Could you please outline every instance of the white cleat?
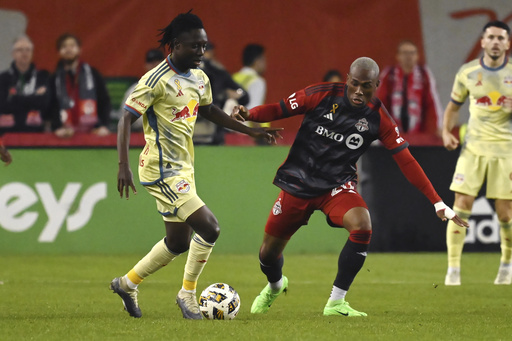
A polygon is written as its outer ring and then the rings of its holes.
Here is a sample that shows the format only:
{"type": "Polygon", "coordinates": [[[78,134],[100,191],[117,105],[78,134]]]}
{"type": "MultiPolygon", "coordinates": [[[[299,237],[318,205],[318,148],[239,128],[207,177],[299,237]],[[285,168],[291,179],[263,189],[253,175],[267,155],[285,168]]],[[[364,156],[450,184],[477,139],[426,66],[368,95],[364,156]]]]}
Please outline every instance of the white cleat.
{"type": "Polygon", "coordinates": [[[500,267],[496,278],[494,282],[495,285],[508,285],[512,284],[512,272],[510,267],[500,267]]]}
{"type": "Polygon", "coordinates": [[[453,272],[451,273],[447,273],[446,277],[445,278],[445,285],[448,286],[459,286],[461,285],[460,272],[453,272]]]}

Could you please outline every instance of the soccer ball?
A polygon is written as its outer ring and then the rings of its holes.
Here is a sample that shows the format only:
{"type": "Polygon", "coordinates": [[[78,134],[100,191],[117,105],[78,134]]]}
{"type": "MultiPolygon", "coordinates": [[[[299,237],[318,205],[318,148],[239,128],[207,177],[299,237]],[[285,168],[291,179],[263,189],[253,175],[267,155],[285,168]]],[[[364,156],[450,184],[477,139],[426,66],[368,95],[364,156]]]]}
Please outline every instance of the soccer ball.
{"type": "Polygon", "coordinates": [[[239,311],[240,305],[240,297],[234,288],[227,284],[223,283],[215,283],[203,290],[199,299],[200,311],[206,319],[213,320],[231,320],[235,318],[239,311]]]}

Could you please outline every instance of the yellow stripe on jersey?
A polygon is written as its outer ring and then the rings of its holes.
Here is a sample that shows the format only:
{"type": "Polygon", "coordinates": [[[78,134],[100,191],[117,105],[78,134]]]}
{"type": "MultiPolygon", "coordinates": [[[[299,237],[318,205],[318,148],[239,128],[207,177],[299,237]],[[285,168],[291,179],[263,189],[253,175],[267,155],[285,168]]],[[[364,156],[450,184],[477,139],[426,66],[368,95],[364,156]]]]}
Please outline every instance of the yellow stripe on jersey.
{"type": "Polygon", "coordinates": [[[503,100],[507,97],[512,97],[512,64],[507,58],[502,66],[495,68],[485,67],[481,59],[474,60],[462,66],[456,76],[451,95],[452,100],[461,105],[469,96],[469,109],[470,115],[465,138],[465,147],[477,155],[482,155],[502,157],[506,155],[512,155],[512,129],[511,110],[503,107],[503,100]]]}
{"type": "Polygon", "coordinates": [[[139,177],[142,184],[153,184],[164,178],[174,176],[182,176],[186,177],[194,172],[194,154],[192,137],[199,107],[210,105],[212,101],[210,82],[205,73],[199,69],[191,69],[186,73],[180,73],[172,63],[169,55],[166,59],[143,76],[125,103],[125,109],[138,116],[143,115],[143,125],[146,144],[139,157],[139,177]]]}

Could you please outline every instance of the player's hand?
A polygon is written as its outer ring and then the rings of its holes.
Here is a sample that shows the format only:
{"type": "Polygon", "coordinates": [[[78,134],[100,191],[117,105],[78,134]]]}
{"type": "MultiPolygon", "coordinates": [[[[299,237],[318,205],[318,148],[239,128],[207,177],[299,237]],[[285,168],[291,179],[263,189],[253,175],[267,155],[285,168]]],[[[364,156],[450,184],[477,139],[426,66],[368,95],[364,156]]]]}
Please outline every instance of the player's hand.
{"type": "Polygon", "coordinates": [[[74,134],[74,129],[71,127],[62,127],[55,130],[55,135],[60,138],[71,138],[74,134]]]}
{"type": "Polygon", "coordinates": [[[110,132],[108,128],[104,126],[101,126],[97,128],[93,130],[92,129],[92,133],[98,136],[102,137],[106,136],[110,134],[110,132]]]}
{"type": "Polygon", "coordinates": [[[252,127],[250,136],[257,139],[262,139],[266,140],[269,144],[273,144],[273,145],[277,144],[277,138],[283,139],[282,138],[282,137],[279,133],[279,131],[281,131],[285,128],[270,128],[266,127],[264,128],[253,128],[252,127]]]}
{"type": "Polygon", "coordinates": [[[450,132],[446,130],[444,130],[443,129],[442,134],[443,143],[446,149],[452,151],[450,150],[455,150],[459,145],[459,140],[450,132]]]}
{"type": "Polygon", "coordinates": [[[445,221],[448,219],[452,220],[453,222],[462,227],[464,227],[468,228],[469,224],[456,215],[454,211],[445,204],[445,203],[441,201],[434,204],[437,216],[442,220],[445,221]]]}
{"type": "Polygon", "coordinates": [[[0,146],[0,160],[4,162],[6,167],[7,166],[12,162],[12,157],[8,150],[4,146],[0,146]]]}
{"type": "Polygon", "coordinates": [[[117,188],[120,194],[120,198],[123,198],[123,193],[128,200],[129,198],[129,191],[131,187],[133,193],[137,195],[137,192],[133,182],[133,175],[128,163],[119,163],[118,179],[117,188]]]}
{"type": "Polygon", "coordinates": [[[249,114],[248,109],[241,105],[234,107],[230,116],[234,119],[239,121],[243,122],[247,120],[249,116],[249,114]]]}
{"type": "Polygon", "coordinates": [[[504,108],[510,110],[508,111],[512,111],[512,97],[505,97],[504,101],[503,102],[503,106],[504,108]]]}

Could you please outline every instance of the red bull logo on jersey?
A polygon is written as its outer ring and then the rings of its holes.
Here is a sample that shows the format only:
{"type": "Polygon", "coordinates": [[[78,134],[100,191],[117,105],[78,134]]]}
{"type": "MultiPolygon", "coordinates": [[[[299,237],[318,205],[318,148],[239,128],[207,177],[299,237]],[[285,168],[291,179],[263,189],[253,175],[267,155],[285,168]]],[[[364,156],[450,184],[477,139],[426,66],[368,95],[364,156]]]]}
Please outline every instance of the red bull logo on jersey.
{"type": "Polygon", "coordinates": [[[173,122],[181,120],[187,120],[188,122],[192,122],[196,120],[198,112],[198,108],[199,106],[197,101],[193,100],[192,100],[180,111],[174,110],[173,113],[174,117],[170,121],[173,122]]]}
{"type": "Polygon", "coordinates": [[[493,92],[479,98],[476,98],[475,103],[475,105],[482,107],[486,107],[491,110],[498,110],[502,107],[505,100],[506,100],[506,96],[502,95],[497,91],[493,91],[493,92]]]}
{"type": "Polygon", "coordinates": [[[191,187],[189,183],[185,180],[182,180],[176,184],[176,188],[178,192],[183,193],[188,193],[191,187]]]}

